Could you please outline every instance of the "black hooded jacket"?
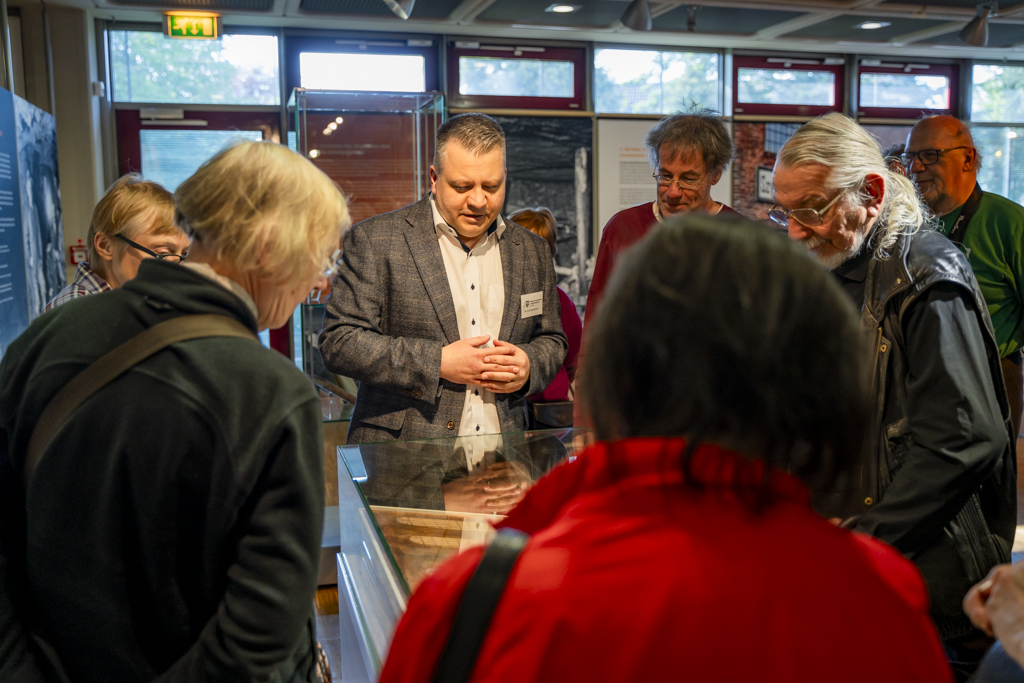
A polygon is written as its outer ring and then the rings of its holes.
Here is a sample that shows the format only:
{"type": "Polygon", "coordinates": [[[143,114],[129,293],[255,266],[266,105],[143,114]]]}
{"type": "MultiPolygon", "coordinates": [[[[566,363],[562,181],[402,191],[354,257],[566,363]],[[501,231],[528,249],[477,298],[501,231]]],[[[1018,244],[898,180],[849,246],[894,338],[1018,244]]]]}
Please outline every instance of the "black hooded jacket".
{"type": "Polygon", "coordinates": [[[145,260],[137,278],[117,290],[74,300],[39,317],[8,349],[0,365],[0,680],[43,680],[37,637],[52,646],[72,681],[307,681],[314,675],[312,598],[316,587],[324,503],[321,420],[318,399],[311,385],[289,360],[249,339],[221,337],[179,342],[145,360],[92,396],[73,413],[45,452],[25,493],[20,475],[30,434],[43,408],[60,388],[97,358],[147,328],[181,314],[223,314],[256,331],[256,320],[241,299],[215,282],[186,267],[145,260]]]}

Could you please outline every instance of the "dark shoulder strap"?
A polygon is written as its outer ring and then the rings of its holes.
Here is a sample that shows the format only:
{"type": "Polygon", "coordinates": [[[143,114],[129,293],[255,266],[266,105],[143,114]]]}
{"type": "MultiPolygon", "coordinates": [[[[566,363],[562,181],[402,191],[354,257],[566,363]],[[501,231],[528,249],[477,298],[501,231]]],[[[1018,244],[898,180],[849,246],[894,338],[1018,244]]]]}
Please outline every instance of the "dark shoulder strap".
{"type": "Polygon", "coordinates": [[[966,232],[973,217],[979,208],[983,193],[980,187],[980,184],[976,183],[975,187],[967,201],[963,206],[962,210],[956,221],[950,231],[948,238],[955,243],[962,245],[966,232]]]}
{"type": "Polygon", "coordinates": [[[218,336],[231,336],[258,340],[255,334],[240,322],[223,315],[185,315],[151,327],[104,355],[75,377],[57,393],[45,408],[37,422],[30,438],[23,470],[23,480],[26,488],[44,452],[60,428],[75,409],[96,392],[140,362],[174,343],[191,339],[218,336]]]}
{"type": "Polygon", "coordinates": [[[468,681],[476,662],[494,612],[504,590],[508,578],[529,537],[523,532],[511,529],[501,529],[487,548],[481,561],[474,572],[460,601],[456,616],[434,675],[432,683],[464,683],[468,681]]]}

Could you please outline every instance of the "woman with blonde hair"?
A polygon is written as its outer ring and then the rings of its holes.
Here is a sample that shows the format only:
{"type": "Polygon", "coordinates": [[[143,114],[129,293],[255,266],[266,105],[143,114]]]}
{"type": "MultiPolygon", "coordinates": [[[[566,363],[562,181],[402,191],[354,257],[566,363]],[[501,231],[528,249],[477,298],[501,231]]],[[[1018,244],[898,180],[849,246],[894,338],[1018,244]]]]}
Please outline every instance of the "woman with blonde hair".
{"type": "Polygon", "coordinates": [[[134,279],[103,297],[90,297],[37,319],[12,345],[0,366],[0,663],[0,680],[53,680],[57,670],[73,681],[226,680],[319,681],[312,603],[318,575],[324,495],[320,406],[312,386],[290,361],[259,344],[256,332],[286,323],[296,305],[333,270],[343,229],[350,223],[346,203],[336,186],[305,158],[270,142],[241,142],[215,155],[177,189],[177,223],[194,239],[190,259],[182,266],[146,258],[134,279]],[[90,386],[91,392],[66,419],[47,426],[52,406],[67,398],[62,388],[96,373],[106,363],[123,363],[122,371],[90,386]],[[129,364],[120,359],[142,339],[161,340],[129,364]],[[179,331],[209,325],[213,332],[160,337],[168,329],[179,331]],[[98,333],[80,334],[87,325],[98,333]]]}

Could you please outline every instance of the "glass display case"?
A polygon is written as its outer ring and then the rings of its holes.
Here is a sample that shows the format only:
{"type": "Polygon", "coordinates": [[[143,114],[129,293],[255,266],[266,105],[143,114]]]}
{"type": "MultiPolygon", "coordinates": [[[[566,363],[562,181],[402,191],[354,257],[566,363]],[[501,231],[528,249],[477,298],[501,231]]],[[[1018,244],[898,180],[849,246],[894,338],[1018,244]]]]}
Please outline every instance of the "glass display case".
{"type": "Polygon", "coordinates": [[[467,437],[341,446],[337,447],[339,544],[337,559],[341,634],[351,640],[342,651],[357,652],[363,666],[346,669],[344,680],[377,680],[394,630],[411,593],[427,574],[452,555],[487,542],[495,525],[538,479],[563,460],[575,458],[574,439],[585,430],[562,429],[467,437]]]}

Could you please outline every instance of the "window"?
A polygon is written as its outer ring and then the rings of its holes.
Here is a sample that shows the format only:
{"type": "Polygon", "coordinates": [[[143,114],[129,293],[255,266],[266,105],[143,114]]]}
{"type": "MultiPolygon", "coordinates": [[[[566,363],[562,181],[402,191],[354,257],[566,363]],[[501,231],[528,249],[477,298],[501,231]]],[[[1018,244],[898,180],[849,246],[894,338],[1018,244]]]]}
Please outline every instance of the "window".
{"type": "Polygon", "coordinates": [[[236,34],[226,35],[217,40],[184,40],[167,38],[160,32],[116,30],[110,32],[111,63],[113,74],[113,96],[115,101],[133,103],[176,103],[242,105],[280,105],[280,79],[277,36],[236,34]]]}
{"type": "Polygon", "coordinates": [[[865,117],[914,119],[933,114],[953,113],[955,92],[958,86],[958,68],[951,65],[884,63],[879,60],[862,60],[859,69],[859,79],[858,114],[865,117]]]}
{"type": "Polygon", "coordinates": [[[141,161],[144,178],[161,184],[171,192],[175,191],[179,184],[189,177],[207,160],[226,146],[238,139],[258,141],[264,139],[261,131],[180,130],[142,129],[140,133],[141,161]]]}
{"type": "Polygon", "coordinates": [[[814,116],[843,109],[842,90],[844,63],[842,59],[816,59],[736,57],[734,72],[734,110],[736,114],[814,116]]]}
{"type": "Polygon", "coordinates": [[[1024,66],[1015,66],[976,64],[973,68],[971,108],[971,120],[986,122],[1024,122],[1024,66]]]}
{"type": "Polygon", "coordinates": [[[971,131],[975,144],[981,155],[983,163],[978,175],[979,184],[987,191],[1004,196],[1018,203],[1024,203],[1024,127],[1006,126],[974,126],[971,131]]]}
{"type": "Polygon", "coordinates": [[[300,83],[303,88],[352,91],[405,92],[422,92],[426,90],[425,58],[421,55],[376,54],[335,52],[331,53],[303,52],[299,54],[300,72],[300,83]]]}
{"type": "Polygon", "coordinates": [[[595,110],[600,113],[632,113],[667,114],[687,109],[693,104],[721,112],[721,61],[718,53],[703,53],[614,49],[596,49],[594,63],[594,88],[595,110]]]}
{"type": "Polygon", "coordinates": [[[585,53],[583,49],[492,44],[485,45],[472,41],[454,42],[448,54],[449,94],[449,106],[456,108],[584,109],[585,95],[585,53]]]}
{"type": "Polygon", "coordinates": [[[506,59],[495,57],[459,57],[459,95],[488,95],[499,96],[572,98],[574,93],[574,63],[569,61],[518,59],[506,59]]]}

